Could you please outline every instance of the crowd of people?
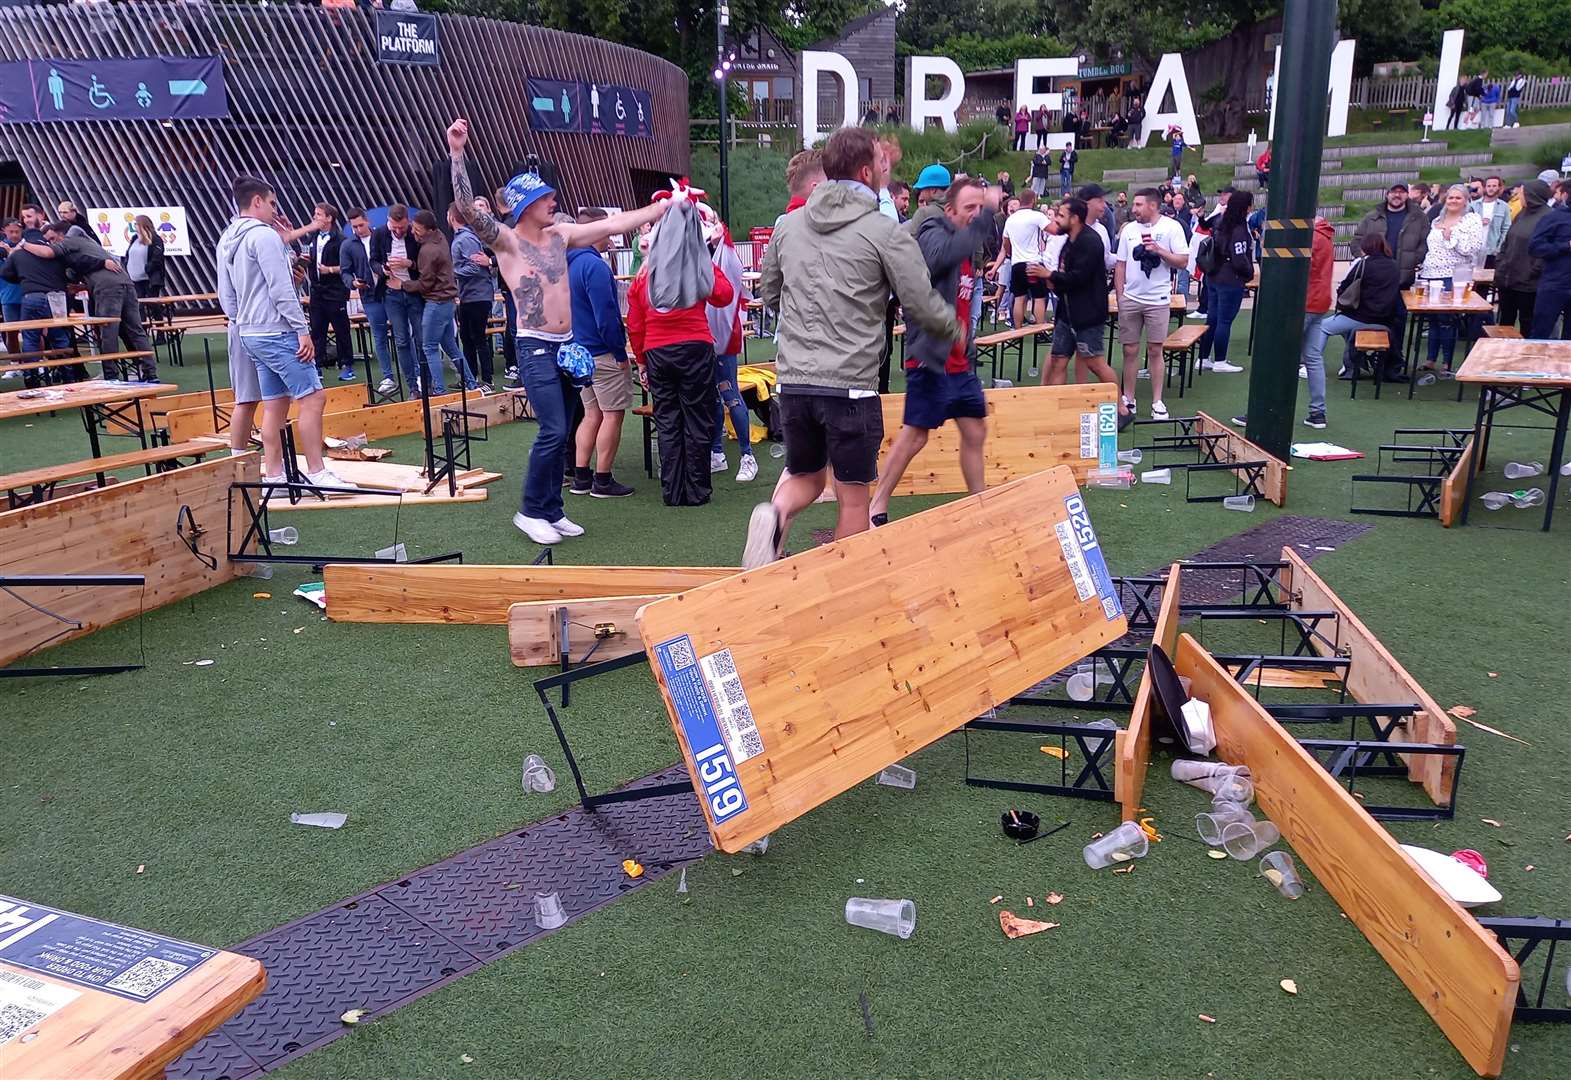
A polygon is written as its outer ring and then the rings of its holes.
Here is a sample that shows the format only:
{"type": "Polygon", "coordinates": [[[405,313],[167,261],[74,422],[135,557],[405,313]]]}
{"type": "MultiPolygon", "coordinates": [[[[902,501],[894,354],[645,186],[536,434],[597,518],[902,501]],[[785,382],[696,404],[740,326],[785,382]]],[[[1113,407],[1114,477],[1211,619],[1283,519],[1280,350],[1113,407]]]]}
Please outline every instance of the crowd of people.
{"type": "Polygon", "coordinates": [[[1488,69],[1483,69],[1471,75],[1462,74],[1448,95],[1446,104],[1449,113],[1446,126],[1449,131],[1465,126],[1489,129],[1497,126],[1497,115],[1503,102],[1504,114],[1498,126],[1519,127],[1519,112],[1527,81],[1526,74],[1519,69],[1505,85],[1491,78],[1488,69]]]}

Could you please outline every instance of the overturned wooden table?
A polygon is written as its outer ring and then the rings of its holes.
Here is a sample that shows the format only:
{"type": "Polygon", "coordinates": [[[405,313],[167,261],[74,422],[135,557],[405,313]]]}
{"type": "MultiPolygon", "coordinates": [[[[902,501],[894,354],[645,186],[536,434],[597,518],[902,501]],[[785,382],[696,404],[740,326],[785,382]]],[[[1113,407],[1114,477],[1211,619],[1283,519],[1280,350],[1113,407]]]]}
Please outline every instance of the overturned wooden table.
{"type": "Polygon", "coordinates": [[[0,1077],[34,1080],[151,1080],[207,1034],[234,1015],[261,992],[267,980],[260,961],[0,895],[0,1077]]]}

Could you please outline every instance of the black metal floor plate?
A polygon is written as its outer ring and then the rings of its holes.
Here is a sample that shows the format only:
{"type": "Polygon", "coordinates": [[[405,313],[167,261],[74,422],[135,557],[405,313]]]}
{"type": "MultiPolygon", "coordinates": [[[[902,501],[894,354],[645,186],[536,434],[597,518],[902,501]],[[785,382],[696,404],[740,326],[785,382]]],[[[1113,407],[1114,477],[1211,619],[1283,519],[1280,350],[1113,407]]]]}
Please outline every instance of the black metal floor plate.
{"type": "MultiPolygon", "coordinates": [[[[436,864],[233,946],[233,950],[263,961],[268,987],[257,1000],[168,1068],[169,1080],[248,1080],[342,1036],[350,1029],[339,1018],[348,1009],[363,1009],[369,1018],[389,1012],[548,934],[534,924],[533,902],[536,892],[558,892],[571,922],[713,850],[697,800],[691,792],[604,807],[591,815],[579,807],[492,840],[436,864]],[[639,879],[627,878],[621,863],[636,858],[647,870],[639,879]]],[[[1308,560],[1369,530],[1370,526],[1338,520],[1282,516],[1230,537],[1189,557],[1196,562],[1278,558],[1282,546],[1292,545],[1308,560]]],[[[680,764],[627,785],[638,788],[687,778],[680,764]]],[[[1202,581],[1185,581],[1197,601],[1223,601],[1227,595],[1208,596],[1202,581]]],[[[1215,588],[1237,593],[1237,574],[1217,580],[1215,588]]]]}

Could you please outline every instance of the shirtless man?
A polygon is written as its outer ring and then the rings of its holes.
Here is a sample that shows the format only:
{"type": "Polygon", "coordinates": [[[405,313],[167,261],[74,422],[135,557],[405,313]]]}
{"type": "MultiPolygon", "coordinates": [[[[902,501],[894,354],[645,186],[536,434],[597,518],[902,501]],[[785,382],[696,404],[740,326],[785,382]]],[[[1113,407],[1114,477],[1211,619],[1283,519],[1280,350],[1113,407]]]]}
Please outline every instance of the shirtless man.
{"type": "Polygon", "coordinates": [[[495,253],[502,276],[517,306],[517,367],[539,425],[524,480],[521,510],[512,523],[535,543],[553,544],[565,537],[578,537],[585,531],[566,517],[561,492],[563,454],[568,438],[568,415],[555,361],[560,346],[571,342],[571,298],[565,253],[569,247],[589,247],[611,235],[635,233],[642,225],[659,220],[672,202],[665,199],[639,210],[615,214],[596,222],[553,224],[556,206],[555,191],[533,172],[517,175],[502,189],[509,228],[477,203],[470,184],[465,154],[470,127],[465,119],[457,119],[447,131],[455,203],[479,239],[495,253]]]}

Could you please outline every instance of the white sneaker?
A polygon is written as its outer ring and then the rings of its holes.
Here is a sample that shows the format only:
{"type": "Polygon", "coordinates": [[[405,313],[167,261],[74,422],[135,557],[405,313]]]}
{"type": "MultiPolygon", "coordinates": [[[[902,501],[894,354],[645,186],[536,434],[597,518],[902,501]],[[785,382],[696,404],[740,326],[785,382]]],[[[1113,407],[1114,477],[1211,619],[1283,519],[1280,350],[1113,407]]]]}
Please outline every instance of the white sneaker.
{"type": "Polygon", "coordinates": [[[1207,320],[1207,313],[1202,311],[1194,310],[1186,313],[1186,317],[1203,321],[1207,320]]]}
{"type": "Polygon", "coordinates": [[[393,393],[396,389],[396,383],[391,378],[385,378],[381,380],[376,389],[378,393],[383,395],[393,393]]]}
{"type": "Polygon", "coordinates": [[[16,378],[20,374],[16,371],[7,371],[0,375],[0,379],[11,380],[16,378]]]}
{"type": "Polygon", "coordinates": [[[740,483],[750,482],[756,478],[758,471],[757,459],[749,453],[742,456],[736,477],[736,481],[740,483]]]}
{"type": "Polygon", "coordinates": [[[720,453],[710,452],[710,469],[712,474],[717,473],[722,473],[728,471],[728,462],[724,452],[720,453]]]}
{"type": "Polygon", "coordinates": [[[282,485],[286,483],[286,477],[282,474],[274,476],[263,475],[261,478],[261,483],[269,485],[282,485]]]}
{"type": "Polygon", "coordinates": [[[1164,402],[1156,401],[1150,405],[1150,414],[1153,419],[1160,420],[1167,420],[1169,416],[1167,408],[1164,402]]]}
{"type": "Polygon", "coordinates": [[[548,522],[543,519],[526,516],[520,512],[514,515],[512,520],[515,527],[536,543],[544,545],[555,544],[563,539],[562,535],[548,522]]]}
{"type": "Polygon", "coordinates": [[[1152,377],[1148,368],[1142,368],[1137,371],[1137,379],[1144,380],[1148,380],[1152,377]]]}
{"type": "Polygon", "coordinates": [[[328,467],[324,465],[323,469],[316,473],[307,474],[306,479],[309,484],[318,487],[324,486],[340,488],[357,488],[358,486],[347,481],[334,472],[328,467]]]}
{"type": "Polygon", "coordinates": [[[1303,365],[1298,366],[1298,379],[1307,379],[1307,368],[1303,365]]]}
{"type": "Polygon", "coordinates": [[[777,559],[779,514],[771,502],[763,502],[754,507],[751,515],[741,563],[743,571],[756,569],[777,559]]]}
{"type": "Polygon", "coordinates": [[[1126,396],[1121,397],[1122,402],[1130,413],[1137,412],[1137,403],[1135,398],[1126,396]]]}
{"type": "Polygon", "coordinates": [[[1214,361],[1208,369],[1216,373],[1238,373],[1244,371],[1243,367],[1223,361],[1214,361]]]}
{"type": "Polygon", "coordinates": [[[550,527],[563,537],[578,537],[584,535],[585,529],[564,516],[550,523],[550,527]]]}

